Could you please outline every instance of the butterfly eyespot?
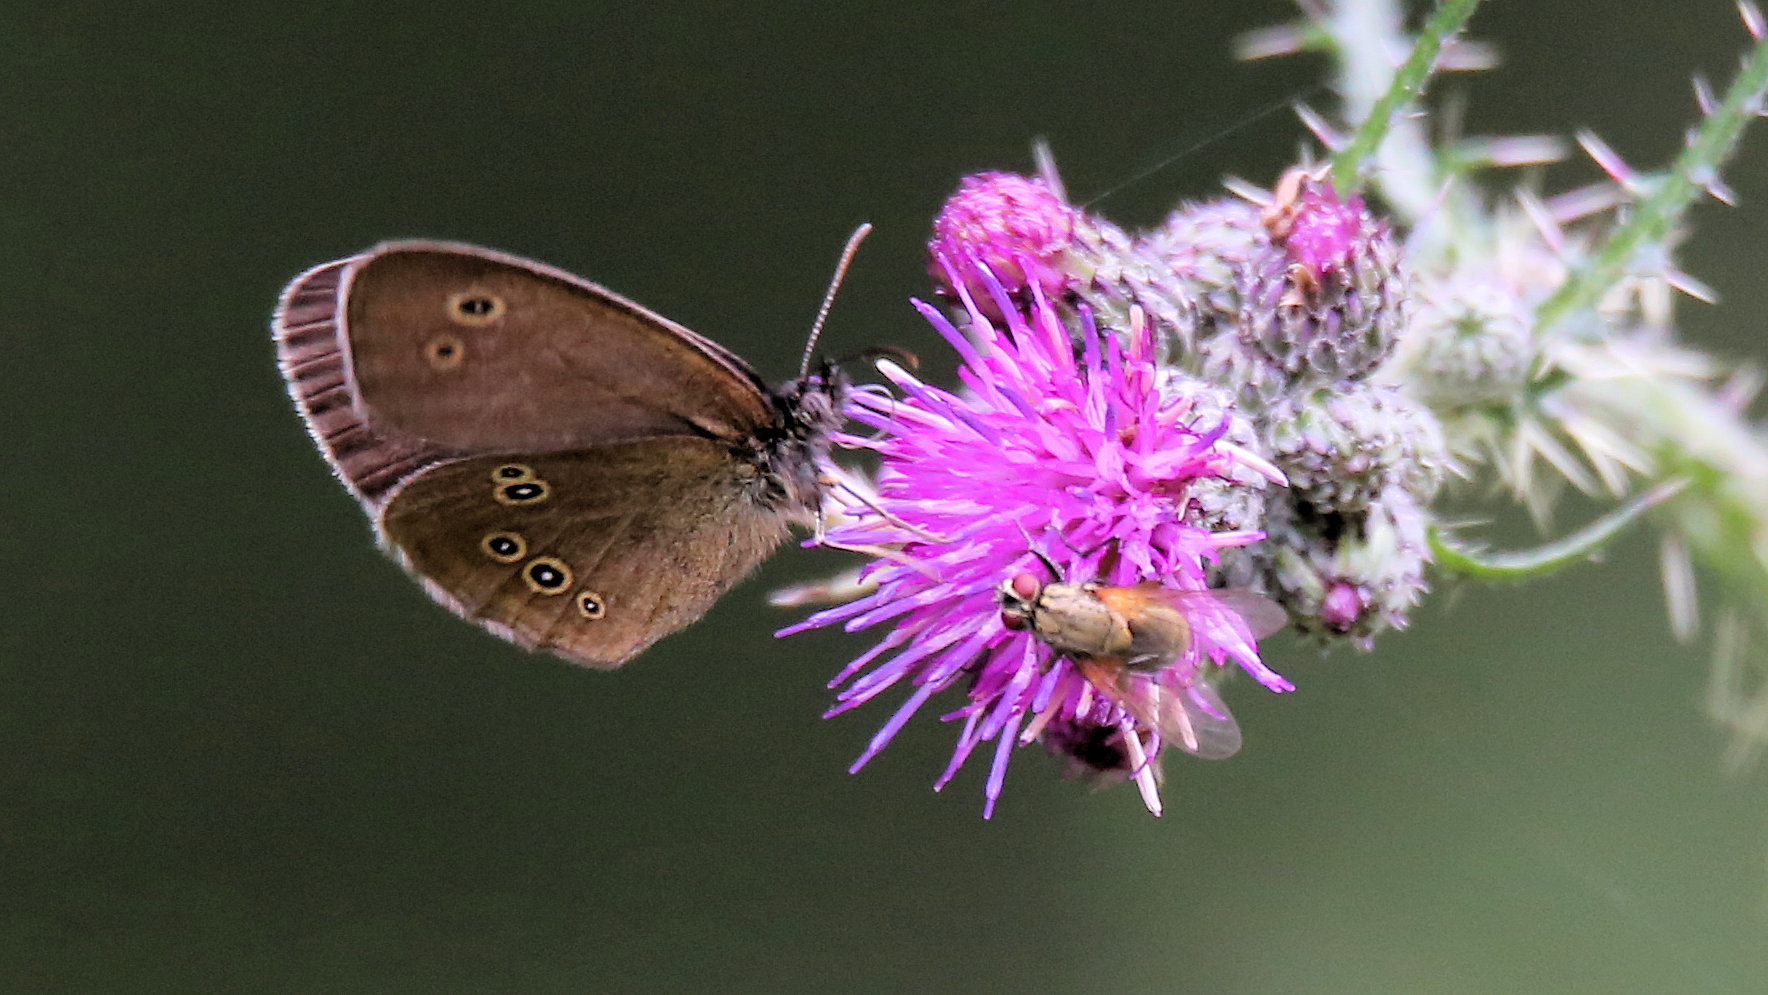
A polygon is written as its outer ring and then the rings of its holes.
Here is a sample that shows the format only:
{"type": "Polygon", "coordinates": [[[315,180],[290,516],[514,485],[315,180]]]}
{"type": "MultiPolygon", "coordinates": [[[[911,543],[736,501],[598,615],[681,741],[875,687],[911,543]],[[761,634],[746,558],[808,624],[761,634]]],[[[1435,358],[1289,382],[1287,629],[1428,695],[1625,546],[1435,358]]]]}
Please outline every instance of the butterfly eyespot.
{"type": "Polygon", "coordinates": [[[465,344],[457,335],[443,334],[430,339],[424,348],[425,356],[431,368],[443,373],[457,369],[463,364],[465,357],[465,344]]]}
{"type": "Polygon", "coordinates": [[[502,563],[514,563],[524,558],[527,552],[527,542],[521,534],[509,531],[500,531],[487,534],[481,541],[481,549],[492,560],[502,563]]]}
{"type": "Polygon", "coordinates": [[[509,506],[526,506],[544,502],[550,495],[550,487],[545,480],[530,479],[500,486],[494,492],[496,499],[499,503],[509,506]]]}
{"type": "Polygon", "coordinates": [[[523,569],[522,574],[525,583],[534,593],[549,596],[561,593],[572,584],[572,573],[568,565],[561,559],[549,555],[533,558],[523,569]]]}
{"type": "Polygon", "coordinates": [[[585,618],[593,620],[602,618],[606,613],[606,602],[598,593],[586,589],[578,592],[576,602],[579,613],[585,618]]]}
{"type": "Polygon", "coordinates": [[[491,478],[494,483],[500,484],[530,480],[535,477],[535,471],[529,466],[518,463],[510,463],[499,466],[492,471],[491,478]]]}
{"type": "Polygon", "coordinates": [[[503,297],[481,290],[474,289],[450,295],[447,300],[446,311],[449,318],[456,323],[476,327],[486,326],[502,318],[508,309],[503,297]]]}

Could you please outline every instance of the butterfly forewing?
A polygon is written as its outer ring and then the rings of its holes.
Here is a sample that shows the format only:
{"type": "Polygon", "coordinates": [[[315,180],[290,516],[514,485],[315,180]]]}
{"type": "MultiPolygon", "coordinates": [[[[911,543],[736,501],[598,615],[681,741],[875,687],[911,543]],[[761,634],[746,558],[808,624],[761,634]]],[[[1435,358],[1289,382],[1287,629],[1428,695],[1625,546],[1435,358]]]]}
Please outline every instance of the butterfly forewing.
{"type": "Polygon", "coordinates": [[[548,267],[479,249],[422,242],[381,245],[351,263],[342,290],[351,367],[357,389],[376,426],[463,450],[554,451],[649,436],[692,435],[731,439],[743,437],[772,417],[762,385],[744,362],[692,332],[599,287],[548,267]]]}
{"type": "Polygon", "coordinates": [[[291,281],[281,297],[272,325],[279,363],[291,397],[315,443],[352,494],[370,508],[377,507],[388,491],[419,469],[458,454],[428,440],[371,426],[353,378],[340,307],[340,291],[352,260],[348,258],[314,267],[291,281]]]}

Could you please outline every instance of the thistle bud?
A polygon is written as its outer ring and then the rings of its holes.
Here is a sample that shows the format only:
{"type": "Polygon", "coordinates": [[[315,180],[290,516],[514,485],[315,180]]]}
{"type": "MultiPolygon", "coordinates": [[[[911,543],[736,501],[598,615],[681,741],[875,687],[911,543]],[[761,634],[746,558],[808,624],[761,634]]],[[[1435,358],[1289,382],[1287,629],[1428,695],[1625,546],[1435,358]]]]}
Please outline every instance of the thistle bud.
{"type": "Polygon", "coordinates": [[[1345,638],[1364,650],[1372,646],[1374,634],[1389,628],[1405,628],[1409,611],[1428,588],[1423,570],[1429,560],[1424,513],[1407,491],[1396,487],[1384,491],[1360,513],[1326,512],[1295,498],[1295,491],[1267,501],[1267,541],[1245,551],[1262,572],[1262,584],[1289,612],[1296,627],[1328,641],[1345,638]]]}
{"type": "MultiPolygon", "coordinates": [[[[1213,531],[1239,532],[1262,529],[1265,495],[1270,482],[1258,472],[1238,465],[1227,467],[1223,476],[1197,477],[1187,487],[1188,508],[1183,520],[1213,531]]],[[[1219,427],[1221,441],[1232,444],[1247,452],[1263,453],[1258,430],[1235,405],[1233,392],[1169,368],[1161,372],[1160,389],[1164,397],[1175,400],[1183,398],[1189,405],[1194,425],[1219,427]]]]}
{"type": "Polygon", "coordinates": [[[1269,245],[1256,206],[1237,199],[1226,199],[1184,206],[1171,214],[1163,226],[1133,237],[1098,219],[1089,218],[1077,232],[1077,243],[1091,267],[1092,280],[1082,287],[1082,296],[1098,314],[1126,313],[1130,305],[1140,305],[1167,347],[1168,362],[1222,384],[1238,384],[1238,379],[1213,372],[1210,354],[1214,342],[1226,340],[1232,350],[1233,331],[1242,309],[1238,274],[1254,253],[1269,245]]]}
{"type": "Polygon", "coordinates": [[[1034,284],[1053,297],[1069,280],[1066,258],[1073,243],[1078,213],[1040,180],[1003,172],[987,172],[963,178],[958,190],[948,199],[935,220],[931,242],[929,271],[941,293],[955,294],[957,289],[941,260],[948,260],[980,310],[996,318],[998,309],[976,264],[986,267],[1001,287],[1016,298],[1034,284]]]}
{"type": "Polygon", "coordinates": [[[1534,356],[1531,341],[1531,319],[1529,309],[1507,289],[1490,280],[1464,279],[1418,286],[1401,359],[1409,375],[1408,385],[1429,404],[1444,408],[1457,408],[1510,400],[1524,388],[1534,356]]]}
{"type": "Polygon", "coordinates": [[[1261,215],[1271,242],[1242,272],[1244,309],[1240,319],[1241,345],[1296,383],[1312,380],[1332,381],[1363,378],[1392,353],[1402,326],[1406,283],[1396,246],[1386,225],[1376,219],[1357,196],[1342,201],[1327,183],[1304,178],[1279,184],[1279,201],[1261,215]]]}
{"type": "Polygon", "coordinates": [[[1317,508],[1359,513],[1389,489],[1403,490],[1419,503],[1428,504],[1438,488],[1449,462],[1441,428],[1431,411],[1406,399],[1397,388],[1365,382],[1348,382],[1336,388],[1319,388],[1282,398],[1265,412],[1266,453],[1285,473],[1303,500],[1317,508]]]}
{"type": "MultiPolygon", "coordinates": [[[[1139,749],[1132,750],[1120,725],[1057,719],[1046,726],[1040,736],[1049,754],[1067,757],[1066,776],[1081,776],[1107,784],[1125,781],[1137,773],[1136,756],[1145,757],[1156,752],[1150,733],[1135,730],[1139,749]]],[[[1157,763],[1151,771],[1157,783],[1163,778],[1161,769],[1157,763]]]]}
{"type": "Polygon", "coordinates": [[[1070,258],[1075,280],[1072,288],[1095,315],[1101,327],[1128,328],[1131,308],[1139,306],[1165,352],[1167,362],[1177,362],[1189,348],[1195,323],[1194,310],[1184,287],[1169,279],[1161,259],[1147,251],[1141,240],[1100,216],[1083,215],[1076,226],[1074,250],[1070,258]]]}

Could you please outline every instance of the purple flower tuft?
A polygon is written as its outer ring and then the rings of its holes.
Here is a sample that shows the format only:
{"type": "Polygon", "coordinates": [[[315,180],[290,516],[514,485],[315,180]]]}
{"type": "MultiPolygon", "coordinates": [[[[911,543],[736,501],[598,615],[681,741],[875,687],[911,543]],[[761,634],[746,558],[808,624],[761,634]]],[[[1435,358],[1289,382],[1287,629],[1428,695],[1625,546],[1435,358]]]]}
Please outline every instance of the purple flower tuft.
{"type": "Polygon", "coordinates": [[[1341,200],[1329,182],[1311,182],[1306,185],[1293,208],[1294,212],[1285,244],[1290,261],[1303,267],[1316,282],[1327,273],[1342,269],[1350,260],[1363,226],[1364,206],[1360,197],[1354,196],[1347,201],[1341,200]]]}
{"type": "MultiPolygon", "coordinates": [[[[936,694],[956,688],[966,701],[942,717],[962,723],[954,756],[935,788],[943,786],[980,744],[993,742],[984,815],[992,814],[1013,747],[1040,740],[1094,770],[1127,770],[1158,815],[1153,758],[1162,742],[1071,660],[1025,629],[1004,625],[997,590],[1003,581],[1029,571],[1047,578],[1040,553],[1062,573],[1056,580],[1124,586],[1152,583],[1184,592],[1206,589],[1205,563],[1217,561],[1220,550],[1261,540],[1258,530],[1209,532],[1191,490],[1200,481],[1256,486],[1285,480],[1273,465],[1226,439],[1227,419],[1196,404],[1193,381],[1157,366],[1155,336],[1135,310],[1127,345],[1095,328],[1090,312],[1081,309],[1079,348],[1036,280],[1023,307],[1016,306],[985,260],[970,252],[959,264],[941,254],[936,263],[967,311],[969,338],[929,303],[914,304],[962,357],[960,394],[933,387],[889,363],[879,366],[903,397],[878,389],[855,391],[848,414],[874,434],[839,436],[842,444],[881,455],[875,495],[849,494],[827,542],[878,554],[862,574],[870,592],[780,633],[838,624],[850,631],[887,624],[887,634],[830,682],[841,689],[831,716],[858,706],[901,684],[908,696],[851,768],[863,767],[936,694]],[[980,307],[968,287],[985,286],[995,311],[980,307]]],[[[1293,686],[1263,664],[1246,627],[1217,612],[1190,618],[1194,633],[1187,653],[1132,677],[1181,692],[1230,659],[1273,691],[1293,686]]]]}
{"type": "Polygon", "coordinates": [[[1342,580],[1333,584],[1326,595],[1320,615],[1323,622],[1331,631],[1348,632],[1355,626],[1367,607],[1365,596],[1353,585],[1342,580]]]}
{"type": "MultiPolygon", "coordinates": [[[[1013,296],[1033,285],[1050,295],[1067,279],[1061,263],[1073,243],[1078,213],[1040,180],[1003,172],[986,172],[963,178],[958,190],[949,198],[934,222],[929,273],[943,293],[955,292],[950,270],[940,260],[979,260],[1013,296]]],[[[963,268],[964,288],[990,317],[1000,318],[986,285],[970,267],[963,268]]]]}
{"type": "Polygon", "coordinates": [[[1393,352],[1404,322],[1406,282],[1398,250],[1388,226],[1372,214],[1358,196],[1343,201],[1328,183],[1297,167],[1284,175],[1260,216],[1270,241],[1266,251],[1253,255],[1241,275],[1244,309],[1234,320],[1241,347],[1270,366],[1264,375],[1248,376],[1243,364],[1228,363],[1231,379],[1251,388],[1262,403],[1305,381],[1328,384],[1365,378],[1393,352]]]}

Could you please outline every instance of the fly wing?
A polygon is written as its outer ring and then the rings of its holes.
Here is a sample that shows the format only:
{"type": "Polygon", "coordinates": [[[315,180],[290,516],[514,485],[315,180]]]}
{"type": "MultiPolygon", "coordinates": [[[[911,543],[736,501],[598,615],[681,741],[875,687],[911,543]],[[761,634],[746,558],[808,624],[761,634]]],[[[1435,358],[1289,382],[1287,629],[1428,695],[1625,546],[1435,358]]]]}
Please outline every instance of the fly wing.
{"type": "Polygon", "coordinates": [[[1184,714],[1196,734],[1197,750],[1186,750],[1203,759],[1224,759],[1235,755],[1242,746],[1242,734],[1236,721],[1212,684],[1198,677],[1187,684],[1181,692],[1175,694],[1168,688],[1167,693],[1174,700],[1176,709],[1184,714]]]}
{"type": "Polygon", "coordinates": [[[1282,607],[1264,595],[1243,589],[1175,590],[1162,588],[1162,599],[1192,618],[1194,626],[1198,620],[1220,624],[1225,623],[1236,629],[1244,628],[1246,636],[1253,640],[1262,639],[1286,627],[1290,620],[1282,607]]]}
{"type": "Polygon", "coordinates": [[[1242,746],[1242,735],[1237,723],[1212,685],[1195,674],[1183,684],[1166,684],[1149,675],[1124,670],[1108,685],[1101,685],[1098,678],[1089,676],[1142,725],[1158,732],[1164,742],[1203,759],[1224,759],[1235,755],[1242,746]]]}

